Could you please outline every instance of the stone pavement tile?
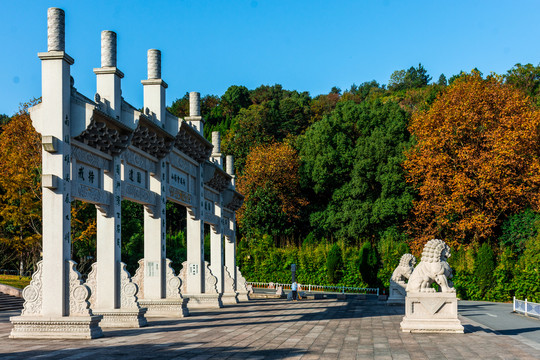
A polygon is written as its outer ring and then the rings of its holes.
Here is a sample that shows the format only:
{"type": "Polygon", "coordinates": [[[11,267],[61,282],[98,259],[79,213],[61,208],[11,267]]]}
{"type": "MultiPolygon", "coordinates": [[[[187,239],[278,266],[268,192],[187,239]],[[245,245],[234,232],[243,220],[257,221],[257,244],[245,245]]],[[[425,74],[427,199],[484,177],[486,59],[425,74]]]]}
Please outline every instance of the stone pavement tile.
{"type": "Polygon", "coordinates": [[[301,357],[302,360],[318,360],[320,357],[320,355],[316,354],[306,354],[301,357]]]}
{"type": "Polygon", "coordinates": [[[324,358],[339,359],[430,359],[434,358],[449,359],[496,359],[540,359],[540,352],[513,338],[486,331],[477,331],[465,334],[410,334],[401,332],[399,326],[404,311],[368,301],[337,301],[328,299],[309,302],[288,303],[281,300],[258,300],[210,311],[194,311],[190,317],[179,319],[150,319],[149,327],[138,329],[106,329],[105,338],[86,341],[58,340],[15,340],[7,339],[12,326],[0,312],[0,358],[20,359],[40,355],[44,358],[90,359],[95,360],[105,358],[116,359],[155,358],[172,359],[266,359],[279,358],[315,359],[324,358]]]}

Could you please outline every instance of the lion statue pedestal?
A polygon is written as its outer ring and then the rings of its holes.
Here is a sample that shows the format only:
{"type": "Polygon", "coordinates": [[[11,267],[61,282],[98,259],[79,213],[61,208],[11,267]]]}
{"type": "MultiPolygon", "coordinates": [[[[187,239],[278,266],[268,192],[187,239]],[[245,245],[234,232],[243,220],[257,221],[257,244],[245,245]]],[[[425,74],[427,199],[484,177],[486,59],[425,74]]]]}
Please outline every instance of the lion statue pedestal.
{"type": "Polygon", "coordinates": [[[399,264],[394,271],[390,280],[389,296],[387,301],[387,305],[401,305],[405,304],[406,290],[407,282],[413,272],[416,261],[415,257],[411,254],[404,254],[401,258],[399,264]]]}
{"type": "Polygon", "coordinates": [[[442,240],[433,239],[426,244],[423,251],[421,261],[415,269],[409,279],[406,290],[407,294],[405,301],[405,315],[401,323],[402,332],[425,332],[448,333],[463,333],[464,329],[457,315],[457,298],[451,281],[452,271],[446,260],[450,255],[450,249],[442,240]],[[434,282],[439,285],[440,293],[431,287],[434,282]]]}

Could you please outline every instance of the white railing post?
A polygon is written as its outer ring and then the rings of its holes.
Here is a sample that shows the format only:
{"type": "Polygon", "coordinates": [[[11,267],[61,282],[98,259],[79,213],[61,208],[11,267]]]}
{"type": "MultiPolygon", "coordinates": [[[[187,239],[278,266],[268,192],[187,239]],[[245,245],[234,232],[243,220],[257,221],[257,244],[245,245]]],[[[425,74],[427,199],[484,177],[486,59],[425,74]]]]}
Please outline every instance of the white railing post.
{"type": "Polygon", "coordinates": [[[527,317],[527,306],[528,308],[527,304],[528,302],[526,297],[525,299],[525,314],[527,317]]]}
{"type": "Polygon", "coordinates": [[[516,312],[516,299],[514,295],[513,300],[513,312],[516,312]]]}

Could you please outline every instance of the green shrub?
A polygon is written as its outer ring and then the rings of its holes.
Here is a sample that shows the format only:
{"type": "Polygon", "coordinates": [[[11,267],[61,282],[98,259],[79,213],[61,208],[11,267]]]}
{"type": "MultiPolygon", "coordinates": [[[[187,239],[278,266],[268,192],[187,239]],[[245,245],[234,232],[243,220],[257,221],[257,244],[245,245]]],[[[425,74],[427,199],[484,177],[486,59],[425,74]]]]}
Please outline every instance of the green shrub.
{"type": "Polygon", "coordinates": [[[178,273],[182,266],[182,262],[186,261],[187,257],[186,235],[184,231],[180,230],[175,234],[167,234],[166,239],[166,252],[167,256],[172,262],[172,266],[174,270],[178,273]]]}
{"type": "Polygon", "coordinates": [[[378,271],[379,263],[377,252],[375,248],[373,248],[370,242],[366,242],[361,245],[359,256],[359,270],[363,280],[371,287],[377,286],[377,275],[378,271]]]}
{"type": "Polygon", "coordinates": [[[489,287],[492,286],[493,280],[493,275],[495,268],[495,256],[492,249],[490,245],[485,243],[480,246],[474,264],[474,269],[473,273],[478,286],[483,295],[485,295],[489,287]]]}
{"type": "Polygon", "coordinates": [[[471,247],[468,249],[463,248],[451,251],[451,256],[448,260],[450,266],[453,270],[453,282],[458,297],[462,299],[472,299],[476,300],[480,297],[478,287],[474,279],[473,270],[475,249],[471,247]]]}
{"type": "Polygon", "coordinates": [[[503,247],[510,247],[515,250],[519,254],[521,254],[525,248],[525,245],[530,238],[535,238],[538,233],[538,229],[540,222],[540,214],[534,212],[530,209],[527,209],[522,212],[512,215],[502,224],[501,229],[502,233],[499,239],[500,245],[503,247]]]}
{"type": "Polygon", "coordinates": [[[515,274],[515,296],[519,299],[527,299],[533,302],[540,302],[540,236],[535,238],[531,238],[526,244],[525,251],[518,261],[515,274]]]}
{"type": "Polygon", "coordinates": [[[342,252],[340,246],[336,243],[331,247],[327,257],[327,272],[328,282],[331,284],[338,284],[343,274],[342,269],[343,269],[343,265],[342,252]]]}
{"type": "Polygon", "coordinates": [[[509,248],[507,248],[502,250],[498,258],[497,265],[493,274],[493,284],[488,291],[485,297],[485,300],[503,302],[512,301],[512,297],[515,291],[514,275],[516,262],[517,261],[515,253],[509,248]]]}
{"type": "Polygon", "coordinates": [[[410,251],[403,234],[399,233],[396,228],[391,228],[385,232],[378,243],[377,248],[380,259],[380,268],[377,275],[379,281],[385,288],[389,288],[389,281],[395,268],[399,265],[399,261],[402,255],[410,251]]]}

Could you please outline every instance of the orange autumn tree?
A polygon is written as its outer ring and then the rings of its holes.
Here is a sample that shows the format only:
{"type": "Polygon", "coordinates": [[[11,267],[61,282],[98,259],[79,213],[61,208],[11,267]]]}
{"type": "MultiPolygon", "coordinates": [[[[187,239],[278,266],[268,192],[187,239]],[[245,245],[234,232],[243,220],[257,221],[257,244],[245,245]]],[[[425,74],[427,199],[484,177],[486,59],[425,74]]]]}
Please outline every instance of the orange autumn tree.
{"type": "Polygon", "coordinates": [[[273,143],[266,145],[260,145],[251,150],[246,159],[244,171],[238,179],[237,188],[245,197],[243,206],[237,213],[239,225],[243,233],[248,236],[260,232],[272,235],[282,240],[291,236],[295,229],[295,221],[299,219],[302,208],[308,203],[300,192],[298,169],[300,164],[297,152],[288,143],[273,143]]]}
{"type": "Polygon", "coordinates": [[[33,127],[27,109],[38,101],[34,100],[30,103],[23,105],[18,113],[12,117],[11,121],[4,125],[0,137],[0,241],[6,244],[17,253],[20,263],[20,268],[23,269],[39,258],[41,243],[41,140],[39,135],[33,127]]]}
{"type": "Polygon", "coordinates": [[[500,78],[493,76],[483,79],[479,73],[475,72],[460,77],[437,98],[429,110],[414,114],[410,129],[418,144],[407,152],[404,166],[408,173],[407,179],[418,189],[418,199],[414,202],[413,215],[408,225],[413,237],[411,248],[417,255],[427,240],[436,237],[444,238],[452,247],[483,241],[493,235],[495,229],[505,217],[529,206],[537,209],[540,192],[540,113],[522,92],[509,85],[505,85],[500,78]]]}

